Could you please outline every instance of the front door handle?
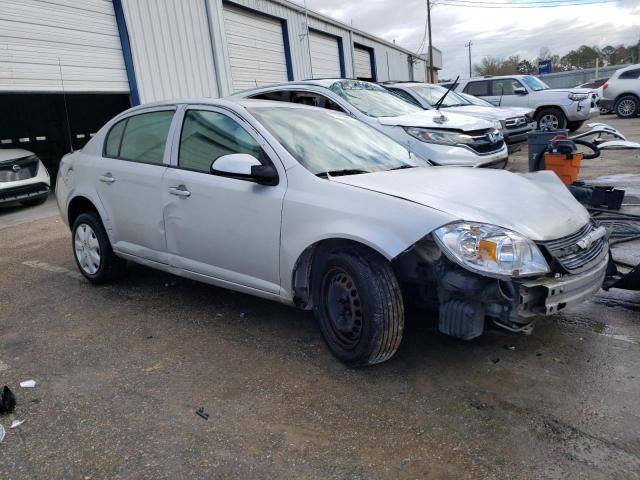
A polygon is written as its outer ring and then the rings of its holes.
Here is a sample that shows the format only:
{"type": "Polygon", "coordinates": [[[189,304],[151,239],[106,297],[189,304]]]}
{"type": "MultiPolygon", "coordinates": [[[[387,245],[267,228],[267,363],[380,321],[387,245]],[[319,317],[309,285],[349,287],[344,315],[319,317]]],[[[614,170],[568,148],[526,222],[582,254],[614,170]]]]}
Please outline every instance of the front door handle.
{"type": "Polygon", "coordinates": [[[187,190],[185,186],[181,185],[177,187],[169,187],[169,193],[178,196],[185,198],[190,196],[191,192],[187,190]]]}
{"type": "Polygon", "coordinates": [[[106,174],[99,176],[99,180],[102,182],[110,184],[114,183],[116,181],[113,177],[111,173],[106,173],[106,174]]]}

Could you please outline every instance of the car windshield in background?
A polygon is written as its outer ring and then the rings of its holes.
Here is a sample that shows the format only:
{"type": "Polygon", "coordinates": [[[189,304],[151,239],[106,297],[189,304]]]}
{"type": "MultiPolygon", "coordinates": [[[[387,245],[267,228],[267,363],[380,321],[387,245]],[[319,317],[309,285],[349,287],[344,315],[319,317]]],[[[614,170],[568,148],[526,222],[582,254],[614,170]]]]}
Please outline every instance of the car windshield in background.
{"type": "Polygon", "coordinates": [[[371,117],[393,117],[422,111],[421,108],[410,104],[383,88],[377,85],[369,83],[357,81],[341,81],[333,84],[330,88],[333,92],[343,98],[361,112],[371,117]]]}
{"type": "Polygon", "coordinates": [[[404,168],[429,166],[428,162],[413,155],[399,144],[365,124],[344,114],[320,109],[269,107],[253,107],[248,109],[289,152],[296,159],[307,169],[315,174],[343,171],[353,173],[363,173],[404,168]]]}
{"type": "Polygon", "coordinates": [[[525,84],[534,91],[538,91],[545,90],[551,88],[545,83],[536,77],[530,76],[525,76],[521,78],[525,84]]]}
{"type": "MultiPolygon", "coordinates": [[[[421,85],[410,88],[428,103],[432,106],[435,106],[442,97],[447,91],[447,89],[440,86],[432,86],[421,85]]],[[[471,104],[468,101],[452,91],[450,91],[445,98],[441,106],[444,107],[467,105],[471,104]]]]}

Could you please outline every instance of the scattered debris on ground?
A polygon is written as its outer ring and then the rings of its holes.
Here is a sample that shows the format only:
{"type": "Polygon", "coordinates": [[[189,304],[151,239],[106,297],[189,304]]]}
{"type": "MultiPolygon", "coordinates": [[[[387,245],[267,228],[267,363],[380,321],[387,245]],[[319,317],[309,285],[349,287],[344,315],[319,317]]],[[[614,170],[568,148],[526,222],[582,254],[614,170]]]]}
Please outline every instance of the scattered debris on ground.
{"type": "Polygon", "coordinates": [[[20,383],[20,386],[23,388],[34,388],[36,384],[35,380],[30,379],[20,383]]]}
{"type": "Polygon", "coordinates": [[[10,413],[14,410],[16,403],[16,398],[12,391],[5,385],[0,393],[0,414],[10,413]]]}

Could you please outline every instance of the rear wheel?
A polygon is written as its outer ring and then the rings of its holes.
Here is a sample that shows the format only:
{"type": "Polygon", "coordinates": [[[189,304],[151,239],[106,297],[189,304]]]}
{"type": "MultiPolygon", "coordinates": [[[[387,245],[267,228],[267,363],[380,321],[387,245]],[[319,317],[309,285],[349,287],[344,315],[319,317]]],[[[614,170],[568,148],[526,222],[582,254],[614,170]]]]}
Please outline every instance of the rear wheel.
{"type": "Polygon", "coordinates": [[[617,100],[615,104],[614,110],[616,114],[619,118],[630,118],[634,117],[638,115],[640,111],[640,102],[638,98],[633,95],[624,95],[617,100]]]}
{"type": "Polygon", "coordinates": [[[562,111],[556,108],[546,108],[538,112],[536,116],[536,120],[538,125],[538,130],[555,130],[562,129],[566,128],[567,124],[567,120],[565,116],[562,111]]]}
{"type": "Polygon", "coordinates": [[[97,284],[108,282],[118,277],[125,271],[126,261],[116,256],[111,247],[108,237],[100,219],[96,213],[90,212],[81,214],[75,219],[72,229],[72,242],[75,261],[81,273],[91,282],[97,284]]]}
{"type": "Polygon", "coordinates": [[[319,254],[313,267],[312,290],[314,311],[324,338],[328,346],[339,359],[350,366],[362,366],[376,364],[387,360],[394,355],[400,344],[404,328],[404,309],[400,287],[389,263],[377,254],[366,249],[349,246],[335,249],[319,254]]]}

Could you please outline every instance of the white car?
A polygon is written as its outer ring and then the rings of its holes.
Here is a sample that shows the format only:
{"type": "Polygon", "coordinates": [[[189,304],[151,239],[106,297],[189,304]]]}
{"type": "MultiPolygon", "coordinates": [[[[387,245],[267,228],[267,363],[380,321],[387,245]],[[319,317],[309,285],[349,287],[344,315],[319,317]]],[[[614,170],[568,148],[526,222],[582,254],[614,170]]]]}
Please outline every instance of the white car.
{"type": "Polygon", "coordinates": [[[28,150],[11,148],[13,149],[0,149],[0,205],[17,202],[27,206],[34,206],[44,203],[49,195],[50,183],[50,177],[45,167],[36,155],[28,150]]]}
{"type": "Polygon", "coordinates": [[[447,92],[447,88],[437,85],[415,82],[384,82],[383,87],[410,103],[427,110],[432,110],[438,107],[447,113],[452,112],[479,118],[494,122],[500,122],[500,129],[508,146],[509,152],[515,151],[526,141],[528,132],[537,128],[532,116],[533,111],[515,113],[508,109],[498,108],[490,104],[484,105],[479,105],[469,101],[456,92],[452,91],[447,92]],[[444,100],[440,101],[445,94],[444,100]]]}
{"type": "Polygon", "coordinates": [[[377,84],[355,80],[335,79],[316,79],[262,87],[240,92],[229,98],[249,98],[282,101],[311,105],[343,112],[370,125],[401,144],[415,154],[437,165],[500,168],[504,167],[508,159],[508,150],[500,131],[501,125],[498,120],[490,121],[456,113],[427,111],[403,101],[377,84]]]}
{"type": "Polygon", "coordinates": [[[538,78],[530,75],[512,75],[483,78],[476,78],[460,80],[454,88],[457,92],[462,92],[482,98],[497,106],[511,106],[531,108],[535,110],[535,117],[539,129],[562,129],[566,128],[572,131],[578,130],[584,122],[599,115],[598,96],[592,89],[571,88],[567,89],[552,89],[538,78]]]}
{"type": "Polygon", "coordinates": [[[435,308],[441,332],[468,340],[482,334],[486,319],[511,331],[530,331],[536,316],[555,313],[590,298],[602,285],[608,262],[608,243],[601,228],[594,228],[589,215],[551,171],[517,175],[503,170],[433,167],[375,129],[340,112],[287,103],[250,100],[234,101],[204,99],[150,104],[129,109],[106,124],[82,149],[62,158],[55,192],[62,217],[71,229],[71,246],[79,270],[89,281],[100,284],[121,274],[128,260],[174,274],[307,309],[313,309],[326,342],[338,358],[351,365],[367,365],[385,361],[395,354],[403,336],[405,301],[435,308]]]}
{"type": "Polygon", "coordinates": [[[623,118],[632,118],[640,115],[640,64],[637,64],[616,70],[614,73],[602,87],[603,97],[600,103],[603,109],[615,112],[618,117],[623,118]]]}

